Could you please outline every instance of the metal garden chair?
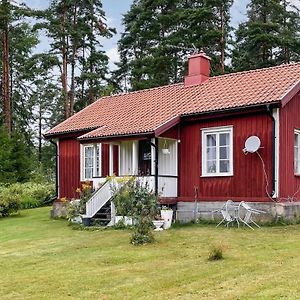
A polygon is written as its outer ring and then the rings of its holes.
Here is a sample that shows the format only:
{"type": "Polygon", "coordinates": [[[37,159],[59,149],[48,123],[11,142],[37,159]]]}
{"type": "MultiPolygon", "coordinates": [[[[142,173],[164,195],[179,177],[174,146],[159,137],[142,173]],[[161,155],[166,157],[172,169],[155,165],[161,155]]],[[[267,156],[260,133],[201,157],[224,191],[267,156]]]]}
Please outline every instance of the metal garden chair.
{"type": "Polygon", "coordinates": [[[218,224],[216,227],[220,226],[223,222],[226,227],[229,227],[230,224],[236,221],[239,228],[238,208],[238,206],[234,204],[235,203],[231,200],[228,200],[223,206],[220,210],[214,211],[215,212],[220,212],[223,218],[218,224]]]}
{"type": "Polygon", "coordinates": [[[239,203],[238,210],[238,219],[245,225],[254,230],[254,228],[249,224],[253,224],[257,227],[260,228],[260,226],[253,220],[252,216],[254,215],[258,215],[264,213],[265,213],[265,211],[259,210],[252,208],[246,203],[243,201],[239,203]]]}

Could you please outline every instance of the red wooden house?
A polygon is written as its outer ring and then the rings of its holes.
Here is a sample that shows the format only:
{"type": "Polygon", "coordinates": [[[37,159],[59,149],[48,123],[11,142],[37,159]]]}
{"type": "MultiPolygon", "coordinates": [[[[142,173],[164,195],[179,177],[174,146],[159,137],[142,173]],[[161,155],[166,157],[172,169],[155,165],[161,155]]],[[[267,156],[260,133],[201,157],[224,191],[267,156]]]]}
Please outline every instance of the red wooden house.
{"type": "Polygon", "coordinates": [[[273,215],[280,213],[287,214],[298,209],[297,201],[300,187],[300,63],[212,77],[210,77],[210,59],[203,53],[189,57],[189,70],[184,82],[135,92],[104,97],[89,106],[47,132],[45,137],[56,141],[58,148],[58,197],[76,198],[76,190],[82,180],[91,180],[96,188],[105,181],[106,176],[114,173],[118,176],[135,175],[143,177],[159,194],[163,203],[177,204],[180,211],[188,211],[180,215],[182,219],[190,218],[189,214],[196,197],[204,211],[220,205],[220,202],[228,200],[253,202],[253,205],[268,206],[273,215]],[[261,139],[261,147],[258,151],[262,159],[255,152],[247,155],[243,152],[246,139],[253,134],[261,139]]]}

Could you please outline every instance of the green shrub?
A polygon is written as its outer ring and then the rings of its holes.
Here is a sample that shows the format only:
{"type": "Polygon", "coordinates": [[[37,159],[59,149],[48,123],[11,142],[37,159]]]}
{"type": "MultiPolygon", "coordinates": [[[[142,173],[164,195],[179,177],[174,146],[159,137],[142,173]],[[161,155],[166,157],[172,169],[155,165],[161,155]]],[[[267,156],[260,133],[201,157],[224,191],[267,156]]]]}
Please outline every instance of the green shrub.
{"type": "Polygon", "coordinates": [[[154,237],[152,233],[152,222],[147,221],[145,220],[144,222],[140,222],[136,227],[131,237],[130,242],[134,245],[141,245],[154,242],[154,237]]]}
{"type": "Polygon", "coordinates": [[[154,192],[150,190],[148,186],[143,184],[137,179],[135,177],[131,177],[121,184],[116,185],[112,185],[112,190],[114,197],[113,201],[116,207],[117,214],[125,216],[131,216],[137,222],[136,227],[134,231],[130,240],[132,244],[137,245],[149,243],[153,242],[154,238],[152,232],[152,221],[158,212],[158,206],[157,197],[154,192]]]}
{"type": "Polygon", "coordinates": [[[21,203],[20,198],[18,194],[12,195],[1,193],[0,198],[0,216],[3,217],[9,216],[12,213],[14,213],[18,211],[21,207],[21,203]]]}
{"type": "Polygon", "coordinates": [[[38,200],[28,195],[24,195],[21,200],[21,205],[22,209],[26,209],[35,208],[41,206],[41,202],[38,200]]]}
{"type": "MultiPolygon", "coordinates": [[[[39,207],[48,204],[49,200],[55,193],[54,184],[46,184],[27,182],[29,183],[17,183],[9,185],[4,185],[0,186],[0,199],[17,199],[20,203],[20,208],[25,209],[39,207]]],[[[7,202],[8,200],[4,200],[7,202]]]]}
{"type": "Polygon", "coordinates": [[[208,257],[208,260],[211,261],[222,260],[224,258],[223,254],[224,250],[224,246],[221,244],[216,244],[211,247],[208,257]]]}

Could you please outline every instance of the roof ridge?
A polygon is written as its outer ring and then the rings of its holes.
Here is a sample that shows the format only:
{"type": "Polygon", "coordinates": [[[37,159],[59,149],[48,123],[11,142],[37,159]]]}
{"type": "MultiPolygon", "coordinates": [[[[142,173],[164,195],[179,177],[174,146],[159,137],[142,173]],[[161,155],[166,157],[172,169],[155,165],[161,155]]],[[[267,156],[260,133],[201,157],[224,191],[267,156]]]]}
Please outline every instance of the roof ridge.
{"type": "MultiPolygon", "coordinates": [[[[292,66],[295,65],[300,65],[300,62],[294,62],[292,63],[283,64],[279,65],[270,67],[259,68],[261,69],[255,69],[243,71],[239,71],[231,73],[223,74],[210,77],[209,79],[216,79],[222,77],[226,77],[242,75],[250,73],[259,72],[268,70],[275,69],[292,66]]],[[[170,87],[184,85],[184,82],[180,82],[178,83],[173,83],[161,86],[149,88],[147,88],[135,91],[125,92],[121,92],[113,95],[109,95],[101,97],[94,102],[94,103],[104,99],[111,98],[120,97],[118,96],[137,94],[145,92],[149,92],[170,87]]]]}
{"type": "Polygon", "coordinates": [[[220,75],[218,75],[210,77],[210,79],[214,79],[222,77],[228,77],[233,76],[242,75],[250,73],[254,73],[263,71],[267,71],[270,70],[283,68],[292,66],[296,65],[300,65],[300,62],[294,62],[290,63],[286,63],[275,66],[270,67],[266,67],[257,69],[254,69],[243,71],[234,72],[220,75]]]}

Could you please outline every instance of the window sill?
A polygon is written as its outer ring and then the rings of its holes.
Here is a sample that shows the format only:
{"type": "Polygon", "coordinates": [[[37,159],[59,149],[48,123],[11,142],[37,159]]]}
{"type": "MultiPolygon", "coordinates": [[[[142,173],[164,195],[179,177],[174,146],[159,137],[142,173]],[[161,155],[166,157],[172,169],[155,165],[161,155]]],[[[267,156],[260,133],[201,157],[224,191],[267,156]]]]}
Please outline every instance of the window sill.
{"type": "Polygon", "coordinates": [[[202,178],[207,178],[222,177],[232,177],[234,176],[233,173],[229,173],[227,174],[206,174],[199,176],[202,178]]]}
{"type": "Polygon", "coordinates": [[[294,174],[295,177],[299,177],[300,179],[300,174],[294,174]]]}

